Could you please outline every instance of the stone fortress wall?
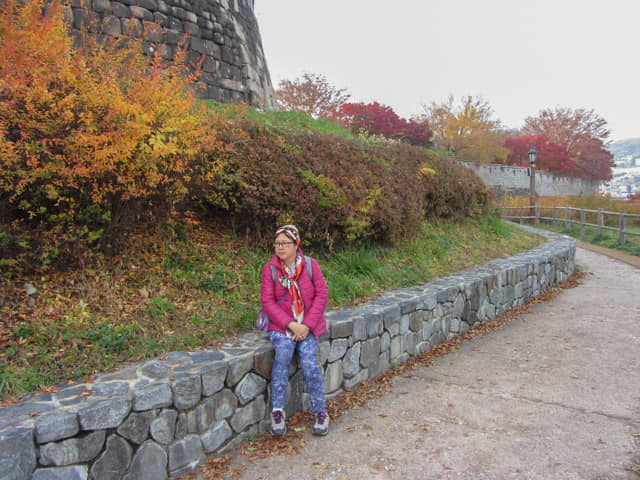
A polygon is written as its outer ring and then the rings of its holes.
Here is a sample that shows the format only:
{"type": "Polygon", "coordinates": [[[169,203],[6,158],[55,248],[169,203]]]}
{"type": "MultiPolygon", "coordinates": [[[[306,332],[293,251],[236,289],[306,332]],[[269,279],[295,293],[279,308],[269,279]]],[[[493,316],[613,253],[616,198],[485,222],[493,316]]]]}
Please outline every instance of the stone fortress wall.
{"type": "Polygon", "coordinates": [[[243,103],[276,109],[275,96],[263,50],[258,24],[254,14],[254,0],[66,0],[69,18],[76,33],[86,27],[90,33],[110,38],[132,35],[143,39],[145,52],[150,55],[158,53],[164,60],[173,60],[177,50],[183,42],[187,47],[187,59],[190,65],[202,61],[198,92],[201,97],[227,103],[243,103]]]}
{"type": "MultiPolygon", "coordinates": [[[[499,203],[507,195],[518,197],[525,197],[530,195],[530,170],[526,167],[522,167],[492,164],[481,164],[473,162],[462,161],[461,164],[472,170],[490,187],[496,192],[496,199],[499,203]]],[[[591,181],[578,178],[557,176],[548,172],[535,170],[535,188],[537,196],[558,196],[562,197],[573,196],[592,196],[598,192],[599,182],[591,181]]]]}
{"type": "MultiPolygon", "coordinates": [[[[126,366],[113,373],[98,375],[92,382],[62,386],[55,392],[28,396],[18,404],[0,408],[0,479],[158,479],[179,475],[204,461],[207,454],[218,454],[238,446],[247,436],[269,429],[269,381],[273,350],[267,335],[257,331],[244,334],[223,346],[190,352],[176,352],[141,364],[126,366]]],[[[325,391],[330,398],[401,363],[518,305],[571,276],[575,267],[576,240],[566,236],[524,227],[548,238],[544,244],[527,252],[490,262],[423,285],[388,292],[378,299],[362,306],[327,313],[328,331],[320,340],[318,361],[324,376],[325,391]]],[[[301,371],[293,362],[286,415],[309,407],[301,371]]]]}

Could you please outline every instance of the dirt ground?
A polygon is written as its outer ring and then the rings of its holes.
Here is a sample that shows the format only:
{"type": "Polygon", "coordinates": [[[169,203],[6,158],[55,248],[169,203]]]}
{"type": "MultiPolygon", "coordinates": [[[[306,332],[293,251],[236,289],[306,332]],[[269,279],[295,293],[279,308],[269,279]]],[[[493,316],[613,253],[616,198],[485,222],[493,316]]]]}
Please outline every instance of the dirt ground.
{"type": "Polygon", "coordinates": [[[338,397],[332,408],[335,416],[328,437],[311,437],[311,418],[302,416],[288,420],[290,434],[277,441],[264,434],[201,466],[187,478],[205,479],[342,479],[361,478],[384,479],[640,479],[640,263],[637,258],[617,253],[613,259],[580,246],[575,259],[583,277],[570,288],[559,289],[517,311],[495,328],[487,329],[475,337],[452,345],[412,368],[400,369],[355,397],[338,397]]]}

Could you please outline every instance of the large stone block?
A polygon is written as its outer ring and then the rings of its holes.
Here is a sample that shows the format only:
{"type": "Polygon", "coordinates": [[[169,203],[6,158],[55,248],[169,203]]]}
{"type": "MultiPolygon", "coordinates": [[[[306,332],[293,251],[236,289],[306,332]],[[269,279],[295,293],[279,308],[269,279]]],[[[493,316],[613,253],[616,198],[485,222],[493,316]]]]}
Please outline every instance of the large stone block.
{"type": "Polygon", "coordinates": [[[389,332],[386,331],[381,335],[380,340],[380,351],[383,352],[389,350],[390,346],[391,338],[391,336],[389,332]]]}
{"type": "Polygon", "coordinates": [[[345,378],[350,378],[355,376],[360,370],[361,343],[359,342],[351,347],[346,353],[344,357],[342,362],[343,368],[343,374],[345,378]]]}
{"type": "Polygon", "coordinates": [[[234,388],[245,375],[251,371],[254,359],[252,354],[247,353],[240,356],[235,357],[229,360],[229,366],[226,379],[226,387],[234,388]]]}
{"type": "Polygon", "coordinates": [[[200,374],[182,374],[176,376],[172,382],[171,386],[173,393],[173,403],[178,410],[185,410],[194,407],[200,400],[202,393],[202,382],[200,374]]]}
{"type": "Polygon", "coordinates": [[[390,347],[389,352],[390,358],[394,360],[401,354],[406,353],[405,340],[404,336],[399,335],[391,339],[390,347]]]}
{"type": "Polygon", "coordinates": [[[161,411],[157,418],[152,421],[149,429],[151,438],[162,445],[167,445],[174,439],[178,414],[175,410],[170,409],[166,409],[161,411]]]}
{"type": "Polygon", "coordinates": [[[396,305],[388,305],[384,307],[383,314],[383,320],[384,328],[386,329],[394,335],[398,333],[400,326],[400,322],[402,314],[401,309],[399,305],[395,304],[396,305]]]}
{"type": "Polygon", "coordinates": [[[209,429],[211,425],[215,422],[215,402],[214,398],[210,397],[204,399],[195,409],[196,418],[197,424],[197,431],[201,433],[209,429]]]}
{"type": "Polygon", "coordinates": [[[259,395],[266,389],[267,381],[263,378],[253,373],[248,373],[238,384],[235,389],[234,392],[241,405],[245,405],[259,395]]]}
{"type": "Polygon", "coordinates": [[[168,459],[169,471],[172,472],[179,470],[189,465],[201,463],[203,459],[204,455],[202,444],[199,436],[195,435],[188,435],[188,436],[171,444],[168,449],[168,459]]]}
{"type": "Polygon", "coordinates": [[[149,433],[149,428],[151,423],[155,417],[155,413],[152,411],[146,411],[142,412],[133,412],[117,427],[117,432],[123,437],[138,445],[141,444],[148,439],[149,433]]]}
{"type": "Polygon", "coordinates": [[[383,315],[381,311],[377,309],[369,308],[365,308],[363,311],[363,315],[367,322],[367,334],[368,338],[373,338],[379,336],[382,332],[384,328],[383,321],[383,315]]]}
{"type": "Polygon", "coordinates": [[[380,354],[374,363],[369,369],[369,377],[373,378],[382,373],[390,369],[389,351],[387,351],[380,354]]]}
{"type": "Polygon", "coordinates": [[[323,366],[328,360],[330,354],[331,346],[331,341],[319,341],[318,346],[317,361],[318,365],[323,366]]]}
{"type": "Polygon", "coordinates": [[[120,18],[114,15],[108,15],[103,18],[102,23],[102,32],[106,35],[114,37],[120,37],[122,34],[122,30],[120,18]]]}
{"type": "Polygon", "coordinates": [[[424,318],[424,311],[419,310],[414,312],[413,312],[408,315],[409,325],[409,329],[415,332],[419,331],[422,327],[422,325],[424,318]]]}
{"type": "Polygon", "coordinates": [[[324,389],[327,394],[334,392],[341,388],[343,381],[343,373],[342,362],[338,361],[333,363],[329,363],[324,373],[324,389]]]}
{"type": "Polygon", "coordinates": [[[78,409],[78,420],[82,430],[98,430],[103,429],[116,428],[131,411],[132,403],[130,399],[126,398],[113,398],[99,401],[85,408],[78,409]]]}
{"type": "Polygon", "coordinates": [[[167,454],[164,448],[149,439],[138,449],[133,458],[127,473],[122,480],[152,480],[165,479],[167,476],[167,454]]]}
{"type": "Polygon", "coordinates": [[[363,367],[369,367],[376,361],[381,350],[381,342],[380,338],[372,338],[361,343],[361,347],[360,364],[363,367]]]}
{"type": "Polygon", "coordinates": [[[30,480],[87,480],[88,476],[87,465],[75,465],[73,466],[50,468],[44,468],[36,470],[30,480]]]}
{"type": "Polygon", "coordinates": [[[23,480],[30,479],[33,472],[37,464],[36,455],[36,451],[33,438],[33,430],[28,428],[16,428],[0,433],[0,478],[4,480],[23,480]]]}
{"type": "Polygon", "coordinates": [[[173,395],[170,385],[163,383],[156,383],[135,390],[133,396],[133,409],[136,411],[150,410],[156,408],[165,408],[171,406],[173,403],[173,395]]]}
{"type": "Polygon", "coordinates": [[[226,419],[232,415],[236,409],[238,404],[238,400],[236,396],[228,389],[224,389],[212,397],[214,401],[215,417],[218,420],[226,419]]]}
{"type": "Polygon", "coordinates": [[[40,451],[40,464],[46,466],[64,466],[93,461],[99,454],[103,447],[105,439],[105,432],[101,430],[81,436],[58,442],[49,443],[41,446],[40,451]]]}
{"type": "Polygon", "coordinates": [[[365,318],[361,316],[355,316],[353,319],[353,328],[352,341],[359,341],[367,339],[367,322],[365,318]]]}
{"type": "Polygon", "coordinates": [[[75,436],[80,430],[77,415],[71,412],[58,412],[60,411],[37,418],[35,424],[36,441],[41,444],[59,440],[75,436]]]}
{"type": "Polygon", "coordinates": [[[351,336],[353,332],[353,322],[350,318],[348,319],[339,319],[333,320],[328,324],[330,337],[333,339],[338,338],[343,338],[351,336]]]}
{"type": "Polygon", "coordinates": [[[210,453],[214,452],[224,444],[228,440],[232,437],[233,431],[226,421],[220,421],[202,435],[201,438],[205,452],[210,453]]]}
{"type": "Polygon", "coordinates": [[[339,359],[343,357],[347,349],[348,345],[348,340],[345,338],[339,338],[331,341],[331,346],[328,358],[328,362],[334,362],[339,359]]]}
{"type": "Polygon", "coordinates": [[[235,432],[241,432],[249,426],[253,424],[257,424],[264,417],[266,409],[264,399],[261,396],[245,406],[237,409],[231,418],[229,423],[235,432]]]}
{"type": "Polygon", "coordinates": [[[111,435],[107,440],[106,447],[101,455],[94,463],[91,468],[90,472],[93,479],[108,480],[120,480],[126,472],[132,458],[132,448],[125,439],[117,435],[111,435]]]}
{"type": "Polygon", "coordinates": [[[205,366],[201,368],[202,386],[202,396],[208,397],[221,390],[224,386],[228,365],[224,362],[216,362],[205,366]]]}
{"type": "Polygon", "coordinates": [[[260,375],[267,379],[271,379],[271,371],[275,352],[272,346],[266,348],[262,348],[257,351],[254,357],[254,370],[260,375]]]}

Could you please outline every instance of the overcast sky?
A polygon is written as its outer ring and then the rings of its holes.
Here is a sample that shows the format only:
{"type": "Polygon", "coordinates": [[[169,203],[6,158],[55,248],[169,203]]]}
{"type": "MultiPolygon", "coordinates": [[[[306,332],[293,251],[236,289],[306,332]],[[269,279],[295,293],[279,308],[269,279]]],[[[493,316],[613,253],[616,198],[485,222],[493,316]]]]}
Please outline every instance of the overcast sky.
{"type": "Polygon", "coordinates": [[[564,107],[593,109],[609,123],[611,141],[640,136],[640,0],[371,0],[255,0],[255,12],[274,89],[282,79],[294,80],[306,72],[322,74],[337,88],[347,88],[353,102],[378,102],[391,107],[401,116],[407,118],[423,112],[422,105],[435,101],[441,103],[452,93],[458,101],[464,95],[481,96],[489,102],[496,117],[507,127],[520,128],[527,116],[535,116],[544,108],[564,107]]]}

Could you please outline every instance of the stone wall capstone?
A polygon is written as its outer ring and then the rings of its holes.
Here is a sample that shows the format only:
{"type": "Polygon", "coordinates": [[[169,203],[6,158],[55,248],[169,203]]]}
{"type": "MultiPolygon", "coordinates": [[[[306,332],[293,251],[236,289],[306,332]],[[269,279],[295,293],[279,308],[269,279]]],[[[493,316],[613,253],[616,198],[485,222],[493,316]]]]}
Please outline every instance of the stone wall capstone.
{"type": "Polygon", "coordinates": [[[187,60],[190,65],[202,65],[196,92],[202,97],[226,103],[242,103],[272,109],[276,108],[275,95],[265,57],[258,25],[254,12],[254,0],[65,0],[68,15],[78,47],[82,44],[81,30],[86,29],[91,33],[105,39],[131,36],[143,39],[144,53],[150,55],[157,54],[165,60],[173,61],[177,50],[183,42],[187,48],[187,60]]]}
{"type": "MultiPolygon", "coordinates": [[[[270,373],[274,352],[267,335],[257,331],[244,334],[224,345],[191,352],[173,352],[163,357],[96,376],[92,383],[62,385],[50,393],[29,395],[16,404],[0,408],[0,480],[49,479],[159,479],[180,475],[203,462],[208,454],[218,454],[237,447],[247,435],[269,430],[270,373]]],[[[328,331],[319,341],[318,363],[323,375],[328,399],[423,352],[525,302],[551,287],[568,279],[574,273],[576,241],[571,237],[520,226],[548,238],[545,243],[529,251],[490,262],[423,285],[390,291],[368,304],[327,313],[328,331]]],[[[294,361],[287,396],[287,416],[310,407],[301,372],[294,361]]]]}

